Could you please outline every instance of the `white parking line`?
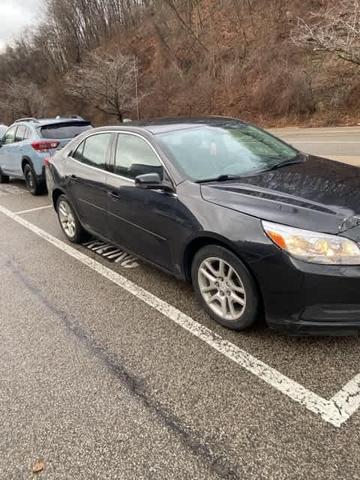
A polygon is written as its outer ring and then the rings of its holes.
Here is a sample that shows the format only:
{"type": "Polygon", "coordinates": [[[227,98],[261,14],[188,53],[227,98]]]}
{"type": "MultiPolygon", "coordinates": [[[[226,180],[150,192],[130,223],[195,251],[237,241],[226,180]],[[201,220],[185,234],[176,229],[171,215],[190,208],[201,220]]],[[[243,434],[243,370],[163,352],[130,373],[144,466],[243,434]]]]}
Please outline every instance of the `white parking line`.
{"type": "Polygon", "coordinates": [[[358,409],[360,405],[360,374],[356,376],[333,397],[329,400],[325,399],[301,385],[235,345],[216,334],[211,330],[195,321],[182,312],[116,272],[108,268],[69,245],[29,222],[15,213],[1,206],[0,212],[37,235],[65,253],[72,257],[136,297],[168,318],[176,324],[195,336],[220,353],[277,390],[317,415],[335,427],[339,427],[351,417],[358,409]]]}
{"type": "Polygon", "coordinates": [[[16,212],[14,212],[18,215],[20,215],[30,213],[37,211],[39,211],[45,209],[51,208],[54,206],[50,205],[46,205],[44,206],[37,207],[30,209],[24,210],[16,212]]]}
{"type": "MultiPolygon", "coordinates": [[[[320,144],[325,146],[329,144],[350,145],[360,144],[360,141],[331,141],[325,140],[321,141],[307,140],[293,140],[292,143],[295,144],[302,144],[306,145],[311,144],[320,144]]],[[[291,142],[291,138],[287,140],[291,142]]]]}

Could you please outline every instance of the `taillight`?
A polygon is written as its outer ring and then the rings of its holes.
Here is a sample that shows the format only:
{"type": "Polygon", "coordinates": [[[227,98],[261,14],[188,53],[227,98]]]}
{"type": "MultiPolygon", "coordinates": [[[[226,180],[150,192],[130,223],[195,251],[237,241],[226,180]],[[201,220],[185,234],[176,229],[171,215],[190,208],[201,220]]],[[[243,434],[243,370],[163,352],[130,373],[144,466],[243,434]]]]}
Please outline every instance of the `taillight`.
{"type": "Polygon", "coordinates": [[[38,140],[40,141],[35,141],[31,143],[33,149],[40,152],[46,152],[52,149],[56,149],[58,146],[60,142],[56,141],[50,141],[38,140]]]}

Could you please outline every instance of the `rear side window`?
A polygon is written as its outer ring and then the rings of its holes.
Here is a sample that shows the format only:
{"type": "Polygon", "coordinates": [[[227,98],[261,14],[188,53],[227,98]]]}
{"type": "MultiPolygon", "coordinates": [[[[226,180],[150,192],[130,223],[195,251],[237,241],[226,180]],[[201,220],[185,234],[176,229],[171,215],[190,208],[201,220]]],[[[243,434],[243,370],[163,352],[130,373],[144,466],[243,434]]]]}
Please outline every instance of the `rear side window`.
{"type": "Polygon", "coordinates": [[[58,139],[70,139],[75,137],[83,132],[92,128],[91,122],[64,122],[60,123],[42,126],[40,129],[40,133],[43,138],[58,139]]]}
{"type": "Polygon", "coordinates": [[[163,177],[163,168],[156,154],[146,141],[134,135],[124,134],[119,134],[117,142],[115,164],[115,173],[128,178],[135,179],[138,175],[150,173],[158,173],[162,179],[163,177]]]}
{"type": "Polygon", "coordinates": [[[106,170],[106,161],[111,139],[112,133],[104,133],[90,136],[82,142],[72,156],[77,160],[85,164],[106,170]]]}
{"type": "Polygon", "coordinates": [[[12,126],[14,127],[9,128],[5,134],[4,137],[4,144],[9,144],[14,143],[15,140],[16,126],[12,126]]]}
{"type": "Polygon", "coordinates": [[[25,127],[24,140],[29,139],[33,138],[32,137],[32,131],[29,129],[31,128],[25,127]]]}
{"type": "Polygon", "coordinates": [[[24,140],[26,137],[26,132],[27,128],[23,125],[19,125],[16,132],[15,142],[19,142],[24,140]]]}

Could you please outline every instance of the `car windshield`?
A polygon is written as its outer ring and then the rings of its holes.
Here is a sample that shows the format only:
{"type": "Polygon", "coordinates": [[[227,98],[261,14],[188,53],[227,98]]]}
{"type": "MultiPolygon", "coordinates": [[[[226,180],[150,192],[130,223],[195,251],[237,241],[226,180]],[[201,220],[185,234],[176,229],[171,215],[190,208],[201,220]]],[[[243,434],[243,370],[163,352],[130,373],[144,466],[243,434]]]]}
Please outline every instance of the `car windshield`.
{"type": "Polygon", "coordinates": [[[258,128],[245,124],[234,127],[221,127],[199,126],[158,134],[159,141],[164,150],[184,175],[195,181],[199,182],[214,179],[237,176],[247,176],[257,172],[271,169],[284,162],[294,162],[298,154],[296,150],[258,128]]]}
{"type": "Polygon", "coordinates": [[[90,122],[66,122],[62,123],[59,123],[42,126],[40,129],[41,135],[44,138],[59,139],[68,139],[72,138],[89,129],[92,128],[90,122]]]}

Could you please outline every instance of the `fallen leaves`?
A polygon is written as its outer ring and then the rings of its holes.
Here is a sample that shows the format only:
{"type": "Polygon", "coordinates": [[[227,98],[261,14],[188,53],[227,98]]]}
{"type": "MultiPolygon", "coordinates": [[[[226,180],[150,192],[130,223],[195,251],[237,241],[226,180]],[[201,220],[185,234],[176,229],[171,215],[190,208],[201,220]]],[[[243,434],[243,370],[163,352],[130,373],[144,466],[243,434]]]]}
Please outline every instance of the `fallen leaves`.
{"type": "Polygon", "coordinates": [[[32,468],[33,473],[38,473],[44,470],[45,466],[45,464],[44,460],[40,459],[38,459],[33,463],[32,468]]]}

